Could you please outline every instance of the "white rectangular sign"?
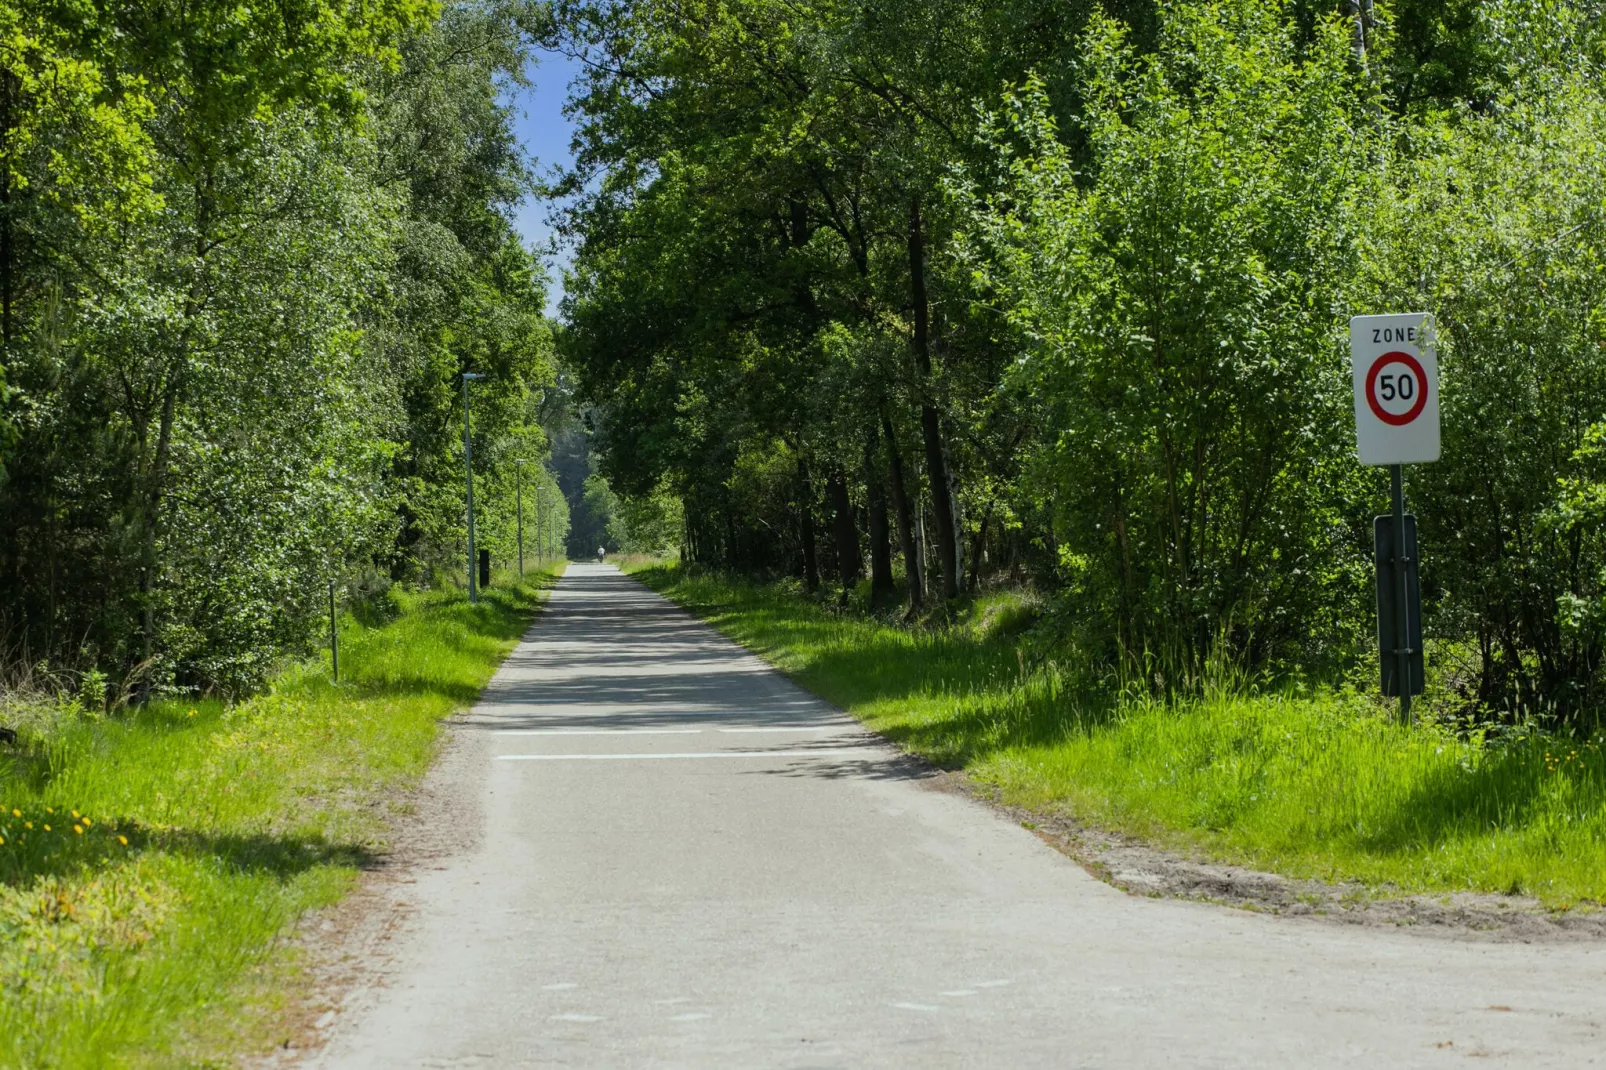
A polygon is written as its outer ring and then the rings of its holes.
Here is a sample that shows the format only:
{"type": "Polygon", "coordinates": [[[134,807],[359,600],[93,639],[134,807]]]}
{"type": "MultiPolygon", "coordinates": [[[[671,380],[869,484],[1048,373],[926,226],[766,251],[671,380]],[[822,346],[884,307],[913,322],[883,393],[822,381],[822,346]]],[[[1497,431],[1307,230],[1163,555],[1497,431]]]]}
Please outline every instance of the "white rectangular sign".
{"type": "Polygon", "coordinates": [[[1350,321],[1353,384],[1359,460],[1366,465],[1387,465],[1438,461],[1440,454],[1439,381],[1436,359],[1434,317],[1427,313],[1357,316],[1350,321]]]}

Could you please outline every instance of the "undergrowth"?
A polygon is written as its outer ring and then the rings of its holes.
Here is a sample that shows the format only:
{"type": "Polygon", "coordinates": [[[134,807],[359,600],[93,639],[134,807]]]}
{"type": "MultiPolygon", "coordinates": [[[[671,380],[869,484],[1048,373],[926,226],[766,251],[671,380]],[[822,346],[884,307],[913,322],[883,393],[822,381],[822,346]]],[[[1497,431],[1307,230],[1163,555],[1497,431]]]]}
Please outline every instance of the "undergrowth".
{"type": "Polygon", "coordinates": [[[772,661],[804,685],[915,753],[996,787],[1006,801],[1041,810],[1066,808],[1081,819],[1223,860],[1300,876],[1356,881],[1412,892],[1474,891],[1531,894],[1555,908],[1606,900],[1606,750],[1603,741],[1547,734],[1531,727],[1494,737],[1453,724],[1399,725],[1390,706],[1350,688],[1257,692],[1246,686],[1209,689],[1197,697],[1159,701],[1023,655],[1018,611],[1004,599],[983,600],[945,628],[915,628],[822,607],[785,590],[660,565],[634,574],[772,661]]]}
{"type": "Polygon", "coordinates": [[[488,590],[477,607],[457,592],[393,593],[389,612],[342,619],[341,683],[331,683],[327,661],[292,668],[266,693],[242,702],[166,700],[110,717],[77,696],[8,701],[7,721],[20,729],[20,742],[0,759],[0,1064],[10,1067],[207,1066],[265,1043],[296,971],[278,938],[301,913],[337,900],[382,845],[394,790],[419,778],[433,755],[439,720],[472,703],[527,625],[556,569],[488,590]]]}

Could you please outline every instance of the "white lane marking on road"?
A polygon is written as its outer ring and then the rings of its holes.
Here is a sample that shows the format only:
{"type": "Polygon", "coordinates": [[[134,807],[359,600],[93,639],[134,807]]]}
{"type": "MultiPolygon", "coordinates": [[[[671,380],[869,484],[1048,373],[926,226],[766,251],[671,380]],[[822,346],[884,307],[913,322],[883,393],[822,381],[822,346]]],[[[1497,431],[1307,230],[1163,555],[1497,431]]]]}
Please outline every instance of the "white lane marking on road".
{"type": "Polygon", "coordinates": [[[972,987],[977,988],[992,988],[1006,986],[1013,983],[1011,980],[1005,979],[993,980],[972,983],[972,987]]]}
{"type": "Polygon", "coordinates": [[[938,1012],[940,1008],[934,1005],[923,1004],[910,1002],[895,1002],[889,1005],[895,1008],[930,1013],[938,1012]]]}
{"type": "Polygon", "coordinates": [[[599,1016],[580,1014],[569,1013],[550,1016],[552,1021],[559,1021],[585,1023],[599,1022],[603,1019],[599,1016]]]}
{"type": "Polygon", "coordinates": [[[943,997],[956,998],[972,996],[977,994],[976,989],[960,989],[956,990],[944,991],[940,993],[943,997]]]}
{"type": "Polygon", "coordinates": [[[655,753],[547,754],[517,754],[496,756],[496,760],[521,761],[614,760],[718,759],[783,757],[790,758],[857,757],[867,760],[880,756],[878,750],[873,748],[848,748],[821,750],[720,751],[706,752],[655,753]]]}
{"type": "Polygon", "coordinates": [[[675,1015],[670,1016],[668,1020],[678,1022],[688,1022],[707,1019],[712,1017],[710,1013],[695,1012],[675,1015]]]}
{"type": "Polygon", "coordinates": [[[543,986],[544,990],[551,991],[563,991],[575,989],[579,987],[578,983],[568,982],[551,983],[543,986]]]}
{"type": "Polygon", "coordinates": [[[586,729],[582,730],[564,729],[520,729],[498,730],[494,734],[501,735],[578,736],[633,735],[667,735],[700,734],[705,730],[698,728],[687,729],[586,729]]]}

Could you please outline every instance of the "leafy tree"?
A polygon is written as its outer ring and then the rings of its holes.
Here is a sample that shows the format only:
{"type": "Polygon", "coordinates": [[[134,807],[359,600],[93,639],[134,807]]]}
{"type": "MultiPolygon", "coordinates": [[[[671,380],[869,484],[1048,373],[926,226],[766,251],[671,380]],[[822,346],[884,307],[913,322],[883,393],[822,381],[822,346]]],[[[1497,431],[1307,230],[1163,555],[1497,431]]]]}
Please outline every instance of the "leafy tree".
{"type": "Polygon", "coordinates": [[[1400,163],[1400,176],[1373,216],[1367,264],[1370,298],[1379,307],[1430,308],[1438,314],[1442,360],[1443,459],[1410,475],[1425,534],[1424,572],[1442,591],[1437,616],[1445,633],[1472,639],[1469,697],[1495,709],[1550,707],[1576,716],[1587,716],[1601,688],[1602,635],[1589,623],[1603,561],[1590,524],[1590,491],[1597,468],[1593,431],[1606,409],[1606,264],[1602,260],[1606,196],[1606,107],[1598,67],[1578,64],[1570,52],[1548,61],[1542,45],[1579,38],[1585,27],[1561,24],[1539,40],[1517,40],[1522,62],[1509,65],[1517,80],[1488,115],[1449,116],[1417,131],[1422,150],[1400,163]]]}
{"type": "Polygon", "coordinates": [[[305,648],[329,579],[390,572],[416,578],[461,549],[460,371],[488,373],[474,409],[488,514],[513,513],[512,462],[543,456],[539,389],[552,376],[541,272],[513,235],[510,208],[531,184],[498,94],[503,78],[521,78],[542,9],[533,4],[454,4],[444,13],[412,0],[374,4],[25,6],[6,26],[6,190],[25,191],[6,202],[7,357],[19,436],[0,494],[0,563],[8,577],[3,605],[11,642],[35,652],[114,669],[150,685],[239,689],[255,686],[281,656],[305,648]],[[80,151],[84,166],[55,166],[67,151],[80,151]]]}
{"type": "Polygon", "coordinates": [[[1328,22],[1307,54],[1299,56],[1289,24],[1274,4],[1223,2],[1168,10],[1155,53],[1140,57],[1117,22],[1095,19],[1084,46],[1083,111],[1077,120],[1089,163],[1079,168],[1052,120],[1041,83],[1028,83],[990,134],[1012,179],[1001,193],[978,199],[976,269],[1030,345],[1003,387],[1041,422],[1042,434],[1025,459],[1026,489],[1051,510],[1062,570],[1097,655],[1153,656],[1167,673],[1193,676],[1224,636],[1265,656],[1299,654],[1300,643],[1333,637],[1335,609],[1352,610],[1357,557],[1342,508],[1356,484],[1355,466],[1343,455],[1349,404],[1334,339],[1343,279],[1356,267],[1351,236],[1370,179],[1363,95],[1349,75],[1351,47],[1341,27],[1328,22]]]}
{"type": "Polygon", "coordinates": [[[649,496],[617,500],[610,526],[610,537],[624,552],[657,555],[665,554],[678,547],[684,526],[684,513],[680,501],[672,495],[660,491],[649,496]]]}
{"type": "Polygon", "coordinates": [[[462,411],[461,372],[476,371],[488,376],[473,388],[476,471],[512,495],[514,463],[541,457],[547,447],[540,420],[544,386],[553,380],[551,332],[543,312],[545,283],[538,262],[522,247],[510,221],[513,209],[532,186],[532,176],[514,141],[508,110],[499,100],[500,85],[523,82],[529,36],[539,30],[543,9],[533,3],[450,7],[436,26],[403,45],[404,65],[378,79],[379,174],[404,204],[395,234],[398,262],[383,312],[367,327],[376,347],[383,350],[399,385],[407,421],[393,471],[402,492],[402,555],[394,562],[397,576],[424,573],[461,553],[466,532],[461,461],[462,411]]]}

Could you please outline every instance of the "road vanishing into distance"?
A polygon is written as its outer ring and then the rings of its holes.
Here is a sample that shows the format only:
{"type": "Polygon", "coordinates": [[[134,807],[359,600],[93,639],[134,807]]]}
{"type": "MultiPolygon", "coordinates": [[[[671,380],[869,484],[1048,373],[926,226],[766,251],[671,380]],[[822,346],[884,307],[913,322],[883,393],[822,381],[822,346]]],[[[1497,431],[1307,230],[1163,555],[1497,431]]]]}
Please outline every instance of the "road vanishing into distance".
{"type": "Polygon", "coordinates": [[[330,1067],[1045,1067],[1606,1066],[1606,949],[1594,943],[1531,945],[1354,928],[1316,919],[1265,916],[1197,903],[1130,896],[1097,880],[1027,831],[980,804],[934,787],[922,768],[692,617],[609,566],[572,564],[529,633],[502,668],[432,774],[428,790],[459,802],[423,815],[447,844],[397,883],[406,907],[374,977],[347,997],[316,1063],[330,1067]]]}

